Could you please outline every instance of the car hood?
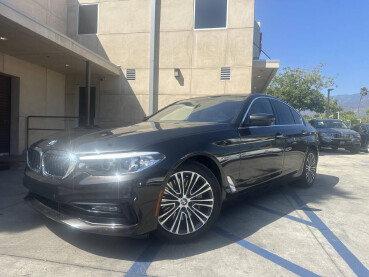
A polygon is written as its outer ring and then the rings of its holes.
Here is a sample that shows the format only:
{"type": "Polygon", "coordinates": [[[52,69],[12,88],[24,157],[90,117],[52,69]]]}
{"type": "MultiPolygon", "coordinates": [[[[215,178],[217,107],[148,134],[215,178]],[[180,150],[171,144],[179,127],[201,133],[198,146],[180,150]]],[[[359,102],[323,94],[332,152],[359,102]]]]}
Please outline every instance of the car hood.
{"type": "Polygon", "coordinates": [[[210,132],[220,131],[229,127],[229,124],[219,123],[195,122],[167,122],[163,123],[151,122],[144,122],[134,125],[110,129],[86,128],[81,128],[75,129],[65,132],[55,134],[32,145],[39,147],[45,150],[63,150],[81,154],[104,153],[119,151],[123,152],[130,151],[137,151],[144,147],[167,141],[175,138],[210,132]]]}
{"type": "Polygon", "coordinates": [[[318,128],[316,129],[318,133],[326,133],[343,134],[357,134],[357,132],[353,130],[347,129],[328,128],[318,128]]]}

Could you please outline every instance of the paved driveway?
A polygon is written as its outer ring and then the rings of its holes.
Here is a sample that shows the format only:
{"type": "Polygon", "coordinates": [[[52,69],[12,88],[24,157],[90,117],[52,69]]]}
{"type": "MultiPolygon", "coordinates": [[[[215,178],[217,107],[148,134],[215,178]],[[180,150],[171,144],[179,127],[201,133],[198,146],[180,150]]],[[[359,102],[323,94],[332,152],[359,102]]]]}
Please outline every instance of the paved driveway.
{"type": "Polygon", "coordinates": [[[369,276],[369,154],[350,155],[347,151],[321,153],[316,185],[309,189],[298,189],[286,185],[264,192],[255,193],[225,206],[216,227],[204,237],[193,243],[176,245],[164,244],[151,239],[136,239],[99,236],[80,232],[50,221],[27,207],[22,200],[26,192],[21,183],[23,171],[17,170],[0,171],[0,276],[37,275],[73,275],[88,276],[93,275],[126,276],[263,276],[314,276],[318,275],[331,276],[369,276]]]}

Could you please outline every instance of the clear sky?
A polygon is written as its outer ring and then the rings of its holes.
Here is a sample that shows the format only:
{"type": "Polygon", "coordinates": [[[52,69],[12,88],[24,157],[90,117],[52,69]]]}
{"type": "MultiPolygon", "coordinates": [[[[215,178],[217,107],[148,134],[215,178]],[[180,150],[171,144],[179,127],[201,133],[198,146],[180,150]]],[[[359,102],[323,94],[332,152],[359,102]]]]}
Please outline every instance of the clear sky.
{"type": "Polygon", "coordinates": [[[263,49],[271,58],[280,60],[282,67],[288,66],[295,67],[313,67],[321,62],[326,64],[324,74],[332,77],[337,75],[336,83],[338,87],[332,94],[351,94],[360,92],[360,88],[364,86],[369,87],[369,0],[255,0],[255,20],[261,20],[261,28],[263,35],[263,49]]]}

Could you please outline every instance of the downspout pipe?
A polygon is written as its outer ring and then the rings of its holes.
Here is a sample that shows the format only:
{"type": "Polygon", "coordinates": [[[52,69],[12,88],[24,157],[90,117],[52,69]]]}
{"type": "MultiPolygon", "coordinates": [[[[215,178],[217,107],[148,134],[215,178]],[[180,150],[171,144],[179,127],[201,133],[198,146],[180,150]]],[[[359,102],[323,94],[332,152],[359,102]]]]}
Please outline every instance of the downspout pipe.
{"type": "Polygon", "coordinates": [[[158,109],[158,93],[159,71],[159,61],[160,39],[160,22],[161,4],[161,0],[151,0],[151,20],[150,43],[150,62],[149,85],[149,115],[155,113],[158,109]]]}

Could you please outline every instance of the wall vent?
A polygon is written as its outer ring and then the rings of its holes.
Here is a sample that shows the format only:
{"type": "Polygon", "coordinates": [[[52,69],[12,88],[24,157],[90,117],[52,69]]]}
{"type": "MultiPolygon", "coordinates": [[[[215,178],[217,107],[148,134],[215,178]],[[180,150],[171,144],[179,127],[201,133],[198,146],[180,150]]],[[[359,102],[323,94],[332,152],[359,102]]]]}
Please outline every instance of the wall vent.
{"type": "Polygon", "coordinates": [[[130,81],[135,81],[136,79],[136,70],[134,69],[127,69],[126,72],[126,79],[130,81]]]}
{"type": "Polygon", "coordinates": [[[220,75],[220,79],[223,81],[226,81],[231,79],[231,68],[229,67],[221,67],[220,75]]]}

